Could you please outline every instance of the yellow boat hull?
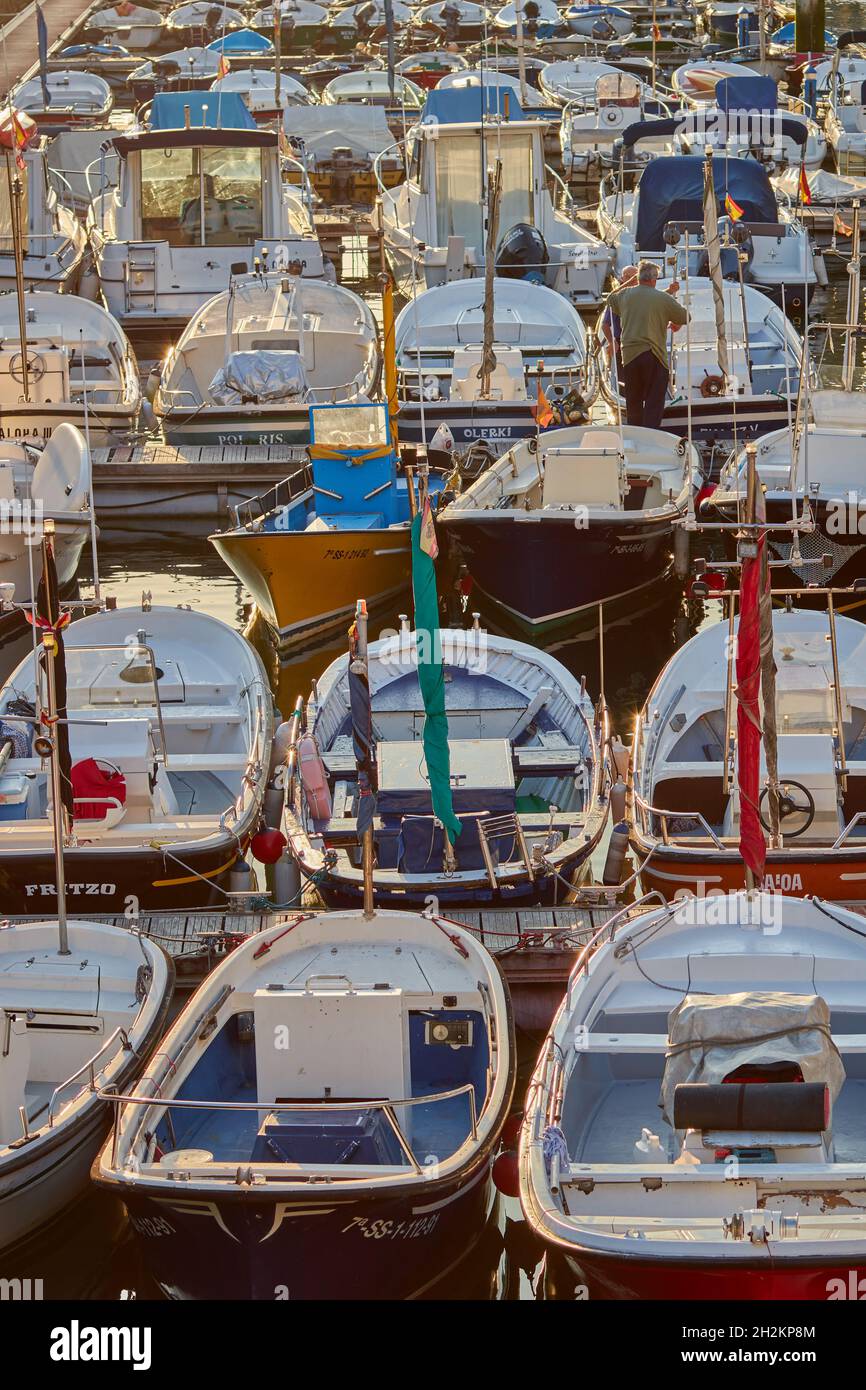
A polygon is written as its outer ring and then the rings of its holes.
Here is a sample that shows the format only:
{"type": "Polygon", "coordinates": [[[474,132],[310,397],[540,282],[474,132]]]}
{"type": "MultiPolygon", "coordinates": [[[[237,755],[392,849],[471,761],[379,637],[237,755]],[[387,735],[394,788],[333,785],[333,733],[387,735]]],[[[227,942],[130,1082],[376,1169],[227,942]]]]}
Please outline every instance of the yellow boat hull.
{"type": "Polygon", "coordinates": [[[338,627],[352,617],[358,598],[364,598],[370,607],[396,596],[411,584],[411,551],[409,527],[395,529],[286,532],[238,531],[221,533],[210,537],[219,554],[252,595],[259,610],[276,631],[282,645],[338,627]]]}

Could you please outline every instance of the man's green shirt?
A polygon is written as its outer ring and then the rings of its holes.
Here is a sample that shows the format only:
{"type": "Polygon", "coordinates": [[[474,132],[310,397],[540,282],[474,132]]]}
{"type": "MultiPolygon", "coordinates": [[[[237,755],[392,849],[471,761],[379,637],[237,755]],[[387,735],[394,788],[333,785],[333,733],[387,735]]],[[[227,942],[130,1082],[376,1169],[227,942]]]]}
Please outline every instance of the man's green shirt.
{"type": "Polygon", "coordinates": [[[687,311],[675,298],[648,285],[635,285],[618,290],[609,296],[608,303],[612,311],[619,316],[621,324],[621,357],[624,365],[649,349],[664,366],[668,369],[667,344],[668,324],[685,325],[688,320],[687,311]]]}

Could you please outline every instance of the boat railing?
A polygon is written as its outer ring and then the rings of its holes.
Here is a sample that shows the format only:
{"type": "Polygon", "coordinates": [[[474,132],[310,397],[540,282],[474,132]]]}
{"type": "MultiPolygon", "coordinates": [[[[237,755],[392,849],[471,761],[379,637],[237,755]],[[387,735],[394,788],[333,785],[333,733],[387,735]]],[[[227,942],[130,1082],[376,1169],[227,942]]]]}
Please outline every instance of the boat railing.
{"type": "MultiPolygon", "coordinates": [[[[53,1128],[55,1107],[60,1095],[84,1075],[88,1076],[88,1088],[91,1093],[97,1092],[97,1072],[96,1065],[100,1057],[119,1040],[124,1051],[132,1051],[133,1049],[127,1032],[122,1026],[118,1026],[97,1052],[61,1083],[53,1091],[48,1108],[48,1126],[53,1128]]],[[[105,1093],[99,1091],[100,1097],[105,1093]]]]}
{"type": "Polygon", "coordinates": [[[657,904],[661,907],[670,907],[673,912],[681,906],[680,902],[669,904],[659,889],[652,889],[633,901],[628,903],[603,923],[598,928],[580,950],[569,977],[566,994],[565,1007],[570,1008],[572,1004],[572,989],[594,953],[605,940],[612,941],[618,928],[625,921],[631,920],[635,914],[639,915],[652,904],[657,904]]]}
{"type": "Polygon", "coordinates": [[[702,827],[717,849],[724,851],[726,846],[706,820],[702,813],[697,811],[693,812],[685,810],[667,810],[653,806],[635,791],[634,796],[634,803],[643,813],[644,831],[648,832],[648,819],[652,816],[658,817],[661,823],[662,833],[662,840],[666,845],[672,843],[667,823],[669,818],[694,821],[702,827]]]}
{"type": "Polygon", "coordinates": [[[385,193],[390,191],[384,181],[381,170],[382,163],[385,157],[389,155],[393,158],[402,156],[402,141],[397,140],[378,152],[373,160],[372,169],[380,193],[385,193]]]}
{"type": "Polygon", "coordinates": [[[866,811],[858,811],[847,823],[831,847],[832,850],[836,850],[844,845],[850,837],[855,829],[866,820],[866,811]]]}
{"type": "Polygon", "coordinates": [[[288,506],[312,486],[312,476],[308,463],[299,459],[297,467],[295,471],[263,493],[237,504],[232,505],[231,509],[233,516],[235,529],[245,529],[253,526],[275,511],[288,506]]]}
{"type": "Polygon", "coordinates": [[[99,1091],[100,1098],[115,1105],[111,1165],[116,1166],[122,1111],[123,1106],[146,1106],[166,1112],[169,1129],[173,1131],[170,1112],[175,1109],[189,1109],[223,1113],[252,1112],[295,1112],[322,1114],[336,1112],[381,1111],[387,1120],[403,1154],[417,1173],[424,1173],[424,1166],[418,1159],[395,1113],[398,1108],[441,1103],[465,1094],[468,1098],[470,1114],[470,1137],[476,1141],[478,1136],[478,1115],[474,1084],[470,1082],[447,1091],[397,1100],[369,1098],[339,1101],[277,1101],[234,1102],[182,1099],[171,1099],[161,1096],[120,1095],[112,1091],[99,1091]]]}

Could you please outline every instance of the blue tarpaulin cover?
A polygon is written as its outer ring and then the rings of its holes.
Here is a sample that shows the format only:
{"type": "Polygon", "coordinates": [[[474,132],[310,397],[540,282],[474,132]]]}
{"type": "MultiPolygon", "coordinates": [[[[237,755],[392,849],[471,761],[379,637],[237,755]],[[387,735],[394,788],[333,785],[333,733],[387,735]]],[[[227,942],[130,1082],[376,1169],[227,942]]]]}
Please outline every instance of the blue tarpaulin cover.
{"type": "Polygon", "coordinates": [[[222,51],[229,55],[233,53],[271,53],[275,52],[273,43],[264,36],[250,29],[241,29],[228,34],[208,44],[207,48],[212,51],[222,51]]]}
{"type": "Polygon", "coordinates": [[[212,92],[186,91],[181,92],[157,93],[153,99],[149,121],[151,130],[183,130],[186,124],[185,107],[189,110],[190,127],[245,129],[258,130],[256,123],[239,92],[212,92]]]}
{"type": "Polygon", "coordinates": [[[717,82],[715,92],[717,105],[723,111],[771,111],[776,109],[778,104],[778,94],[776,82],[772,78],[760,75],[745,75],[734,77],[726,77],[717,82]]]}
{"type": "Polygon", "coordinates": [[[462,88],[432,89],[426,99],[421,118],[422,122],[443,124],[478,123],[485,117],[496,114],[507,115],[509,119],[517,121],[525,119],[525,115],[515,91],[509,87],[487,84],[462,88]]]}
{"type": "MultiPolygon", "coordinates": [[[[639,186],[636,244],[641,253],[664,250],[663,228],[670,222],[703,221],[703,177],[704,159],[700,156],[662,156],[655,159],[645,168],[639,186]]],[[[714,157],[712,163],[717,206],[722,209],[727,193],[742,208],[745,222],[772,223],[778,222],[778,208],[766,170],[756,160],[714,157]]]]}

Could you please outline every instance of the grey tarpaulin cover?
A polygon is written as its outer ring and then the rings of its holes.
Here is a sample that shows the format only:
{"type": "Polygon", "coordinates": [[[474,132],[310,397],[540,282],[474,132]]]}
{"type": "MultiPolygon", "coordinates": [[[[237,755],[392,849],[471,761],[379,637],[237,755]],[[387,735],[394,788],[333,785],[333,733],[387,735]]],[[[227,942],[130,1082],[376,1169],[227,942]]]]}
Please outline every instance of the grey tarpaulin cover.
{"type": "Polygon", "coordinates": [[[845,1080],[844,1065],[830,1037],[830,1010],[820,996],[759,992],[709,995],[687,994],[668,1017],[668,1047],[659,1102],[668,1123],[672,1123],[674,1092],[677,1085],[688,1082],[719,1083],[735,1069],[747,1063],[797,1062],[806,1082],[826,1082],[834,1102],[845,1080]]]}
{"type": "Polygon", "coordinates": [[[302,400],[308,387],[302,359],[295,350],[259,350],[232,353],[210,383],[209,394],[214,403],[220,405],[236,405],[246,401],[260,403],[302,400]]]}
{"type": "Polygon", "coordinates": [[[285,114],[284,127],[288,137],[303,140],[310,161],[314,165],[320,161],[330,159],[335,148],[349,148],[355,158],[372,158],[394,144],[394,137],[389,128],[385,111],[380,107],[346,103],[326,106],[294,107],[285,114]]]}

